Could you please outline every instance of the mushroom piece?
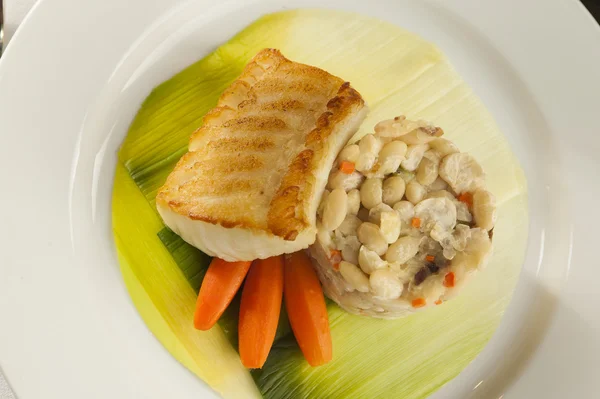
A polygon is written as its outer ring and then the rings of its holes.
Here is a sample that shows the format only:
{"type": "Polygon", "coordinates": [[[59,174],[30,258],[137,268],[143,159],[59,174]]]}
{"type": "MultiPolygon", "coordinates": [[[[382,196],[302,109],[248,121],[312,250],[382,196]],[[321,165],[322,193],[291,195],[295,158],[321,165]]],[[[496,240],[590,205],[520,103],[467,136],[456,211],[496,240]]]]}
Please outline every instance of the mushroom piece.
{"type": "Polygon", "coordinates": [[[449,184],[456,194],[460,194],[464,192],[471,192],[482,186],[485,175],[482,168],[473,157],[466,153],[453,153],[443,158],[440,164],[439,171],[439,175],[449,184]]]}
{"type": "Polygon", "coordinates": [[[413,130],[406,134],[401,136],[401,140],[410,145],[419,144],[423,144],[428,143],[443,135],[443,131],[441,128],[432,126],[423,126],[413,130]]]}
{"type": "Polygon", "coordinates": [[[424,231],[430,231],[435,228],[439,230],[449,231],[453,229],[456,224],[456,219],[457,215],[456,211],[456,207],[452,201],[445,197],[436,197],[423,200],[416,205],[414,209],[415,217],[419,218],[421,222],[421,229],[424,231]]]}
{"type": "Polygon", "coordinates": [[[387,266],[387,262],[381,259],[381,258],[376,252],[372,251],[363,245],[360,248],[358,256],[358,263],[360,267],[365,273],[370,274],[376,270],[387,266]]]}

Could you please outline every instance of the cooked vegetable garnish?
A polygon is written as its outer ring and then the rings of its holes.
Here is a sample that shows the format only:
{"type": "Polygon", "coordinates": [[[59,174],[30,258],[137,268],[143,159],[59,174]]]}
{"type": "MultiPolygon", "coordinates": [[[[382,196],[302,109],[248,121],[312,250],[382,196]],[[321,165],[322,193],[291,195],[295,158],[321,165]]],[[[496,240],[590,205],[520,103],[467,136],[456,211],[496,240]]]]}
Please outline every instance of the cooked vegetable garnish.
{"type": "Polygon", "coordinates": [[[194,325],[196,329],[203,330],[208,330],[215,324],[231,302],[242,283],[252,262],[227,262],[217,258],[213,258],[201,286],[197,301],[194,317],[194,325]]]}
{"type": "Polygon", "coordinates": [[[275,337],[281,308],[283,289],[283,273],[284,267],[283,256],[277,256],[262,260],[257,260],[253,262],[244,285],[241,298],[238,329],[239,335],[239,351],[242,363],[246,368],[262,368],[267,358],[275,337]]]}
{"type": "Polygon", "coordinates": [[[420,218],[416,217],[413,217],[411,221],[411,223],[412,227],[419,228],[421,224],[421,222],[420,218]]]}
{"type": "Polygon", "coordinates": [[[331,250],[330,253],[330,258],[332,262],[333,267],[337,270],[339,270],[340,264],[340,263],[342,260],[342,255],[340,250],[331,250]]]}
{"type": "Polygon", "coordinates": [[[426,305],[426,300],[423,298],[417,298],[412,301],[412,306],[416,308],[422,307],[426,305]]]}
{"type": "Polygon", "coordinates": [[[303,355],[311,366],[318,366],[329,362],[332,358],[332,344],[328,316],[324,297],[320,283],[309,258],[303,250],[286,256],[284,278],[284,292],[286,308],[292,329],[303,355]]]}
{"type": "Polygon", "coordinates": [[[448,272],[450,273],[447,273],[444,279],[444,283],[443,283],[445,287],[454,287],[455,283],[455,274],[452,272],[448,272]]]}
{"type": "Polygon", "coordinates": [[[345,161],[341,161],[339,170],[346,174],[352,174],[355,170],[355,165],[353,162],[345,161]]]}
{"type": "Polygon", "coordinates": [[[436,257],[432,255],[428,255],[425,257],[426,261],[430,262],[434,262],[435,258],[436,257]]]}
{"type": "Polygon", "coordinates": [[[442,304],[444,302],[440,299],[439,299],[435,301],[435,304],[438,305],[442,304]]]}
{"type": "Polygon", "coordinates": [[[472,194],[468,192],[461,193],[463,194],[458,195],[457,199],[461,202],[465,203],[469,208],[472,208],[473,204],[473,196],[472,194]]]}

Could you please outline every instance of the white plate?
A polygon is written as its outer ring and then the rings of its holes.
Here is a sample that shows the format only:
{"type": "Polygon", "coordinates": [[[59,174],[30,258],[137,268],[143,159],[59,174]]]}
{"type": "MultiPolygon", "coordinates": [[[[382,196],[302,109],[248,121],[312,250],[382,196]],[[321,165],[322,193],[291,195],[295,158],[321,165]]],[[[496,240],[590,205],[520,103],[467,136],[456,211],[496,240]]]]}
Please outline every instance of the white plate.
{"type": "MultiPolygon", "coordinates": [[[[112,241],[109,200],[117,148],[136,109],[152,87],[204,55],[263,12],[299,6],[323,6],[319,0],[249,1],[111,0],[95,1],[43,0],[26,19],[0,62],[0,206],[4,209],[0,221],[0,366],[19,398],[197,398],[214,396],[204,384],[178,364],[147,330],[128,297],[118,269],[112,241]]],[[[531,222],[527,257],[515,295],[497,332],[482,353],[460,375],[433,395],[437,398],[495,397],[514,398],[592,398],[600,395],[596,381],[600,367],[600,269],[596,253],[600,190],[600,138],[597,117],[600,112],[600,29],[577,1],[558,0],[452,1],[335,1],[328,2],[327,7],[353,10],[392,21],[438,44],[494,115],[524,167],[529,181],[531,222]]]]}

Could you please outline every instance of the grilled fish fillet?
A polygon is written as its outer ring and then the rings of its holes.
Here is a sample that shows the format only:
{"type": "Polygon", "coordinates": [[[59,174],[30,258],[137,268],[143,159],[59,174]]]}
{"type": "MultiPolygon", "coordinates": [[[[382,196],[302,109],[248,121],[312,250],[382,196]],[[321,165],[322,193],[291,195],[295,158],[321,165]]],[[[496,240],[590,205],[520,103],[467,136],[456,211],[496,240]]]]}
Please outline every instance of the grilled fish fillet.
{"type": "Polygon", "coordinates": [[[366,117],[367,108],[360,94],[341,79],[315,67],[289,61],[276,49],[265,49],[258,53],[245,68],[242,74],[221,96],[216,107],[205,116],[202,126],[190,137],[189,152],[182,157],[156,197],[157,209],[166,224],[186,241],[206,253],[229,261],[261,259],[306,248],[316,240],[316,211],[335,157],[366,117]]]}

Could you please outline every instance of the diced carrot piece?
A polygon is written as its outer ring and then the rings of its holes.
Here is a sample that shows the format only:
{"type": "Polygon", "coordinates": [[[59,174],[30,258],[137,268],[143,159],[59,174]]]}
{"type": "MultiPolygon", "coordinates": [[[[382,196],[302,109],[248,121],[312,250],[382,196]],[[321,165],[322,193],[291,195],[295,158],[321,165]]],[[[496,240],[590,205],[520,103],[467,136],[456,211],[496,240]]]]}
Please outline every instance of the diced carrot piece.
{"type": "Polygon", "coordinates": [[[450,272],[445,275],[445,276],[443,284],[445,287],[449,287],[450,288],[455,286],[455,274],[452,272],[450,272]]]}
{"type": "Polygon", "coordinates": [[[194,318],[194,325],[196,329],[203,330],[208,330],[215,324],[231,302],[242,283],[252,262],[228,262],[218,258],[213,258],[203,280],[197,300],[194,318]]]}
{"type": "Polygon", "coordinates": [[[303,250],[286,256],[284,274],[284,294],[286,308],[292,329],[302,353],[311,366],[318,366],[329,362],[332,358],[332,344],[328,316],[323,292],[318,278],[313,268],[310,260],[303,250]]]}
{"type": "Polygon", "coordinates": [[[351,162],[347,161],[342,161],[340,164],[340,168],[339,166],[340,171],[346,174],[352,174],[355,170],[355,164],[351,162]]]}
{"type": "Polygon", "coordinates": [[[426,261],[430,262],[434,262],[435,258],[433,255],[428,255],[425,257],[426,261]]]}
{"type": "Polygon", "coordinates": [[[411,221],[411,223],[412,227],[419,228],[420,228],[421,224],[421,222],[420,218],[416,217],[413,217],[411,221]]]}
{"type": "Polygon", "coordinates": [[[262,368],[267,359],[269,353],[274,341],[278,324],[283,294],[283,273],[284,267],[283,256],[277,256],[262,260],[255,260],[250,269],[243,288],[240,306],[238,328],[240,357],[243,365],[248,368],[262,368]]]}
{"type": "Polygon", "coordinates": [[[473,196],[471,193],[467,192],[460,194],[457,199],[461,202],[465,203],[469,208],[471,208],[473,204],[473,196]]]}
{"type": "Polygon", "coordinates": [[[439,299],[434,302],[436,303],[434,304],[439,305],[443,303],[441,299],[439,299]]]}
{"type": "Polygon", "coordinates": [[[330,259],[335,270],[339,270],[340,262],[341,264],[342,258],[341,251],[334,249],[333,248],[330,252],[330,259]]]}
{"type": "Polygon", "coordinates": [[[418,308],[422,307],[426,305],[426,301],[425,298],[417,298],[412,301],[412,306],[416,308],[418,308]]]}

